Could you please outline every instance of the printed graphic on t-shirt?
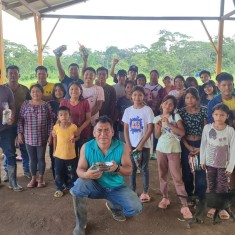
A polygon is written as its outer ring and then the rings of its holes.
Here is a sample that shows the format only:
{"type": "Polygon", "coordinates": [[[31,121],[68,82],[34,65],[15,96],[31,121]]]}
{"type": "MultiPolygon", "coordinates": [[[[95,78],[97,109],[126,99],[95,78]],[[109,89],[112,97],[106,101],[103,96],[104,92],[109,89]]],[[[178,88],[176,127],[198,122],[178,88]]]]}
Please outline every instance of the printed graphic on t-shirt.
{"type": "Polygon", "coordinates": [[[217,134],[215,129],[212,128],[209,132],[209,137],[210,141],[217,140],[216,144],[209,143],[209,151],[210,155],[214,155],[214,160],[213,164],[218,167],[222,167],[222,168],[226,166],[226,164],[228,157],[228,141],[227,137],[218,138],[217,134]]]}
{"type": "Polygon", "coordinates": [[[141,131],[143,128],[143,122],[142,117],[141,119],[138,115],[137,117],[133,118],[130,119],[130,123],[129,127],[130,125],[130,130],[132,133],[132,134],[141,132],[141,131]]]}

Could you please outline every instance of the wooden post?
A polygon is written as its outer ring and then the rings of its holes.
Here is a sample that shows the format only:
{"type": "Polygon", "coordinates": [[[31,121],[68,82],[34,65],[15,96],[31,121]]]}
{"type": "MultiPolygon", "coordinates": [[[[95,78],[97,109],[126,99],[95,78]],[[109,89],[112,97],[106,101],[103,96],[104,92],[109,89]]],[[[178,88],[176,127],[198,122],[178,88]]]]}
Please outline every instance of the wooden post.
{"type": "MultiPolygon", "coordinates": [[[[223,38],[224,24],[224,20],[222,18],[220,19],[219,24],[218,41],[218,46],[217,51],[218,51],[217,55],[216,68],[216,75],[220,73],[221,73],[222,67],[222,60],[223,44],[223,38]]],[[[222,17],[224,14],[224,0],[221,0],[220,11],[220,17],[222,17]]]]}
{"type": "Polygon", "coordinates": [[[43,54],[42,37],[41,21],[41,17],[36,15],[37,14],[34,14],[34,18],[35,28],[37,43],[38,51],[38,65],[43,65],[43,54]]]}
{"type": "Polygon", "coordinates": [[[3,26],[2,15],[2,1],[0,0],[0,71],[1,69],[0,78],[0,84],[3,84],[5,81],[5,69],[4,54],[4,50],[3,33],[3,28],[2,24],[3,26]]]}

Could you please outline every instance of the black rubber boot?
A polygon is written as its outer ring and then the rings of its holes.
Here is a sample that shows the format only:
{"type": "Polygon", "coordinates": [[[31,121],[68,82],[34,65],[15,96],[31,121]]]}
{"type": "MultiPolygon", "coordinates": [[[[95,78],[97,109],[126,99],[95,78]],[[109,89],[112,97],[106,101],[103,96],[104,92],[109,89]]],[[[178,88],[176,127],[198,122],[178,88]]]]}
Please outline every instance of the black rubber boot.
{"type": "Polygon", "coordinates": [[[76,218],[76,227],[74,228],[73,235],[85,235],[85,231],[87,223],[87,215],[86,204],[87,198],[79,197],[74,197],[73,195],[73,200],[74,210],[76,218]]]}
{"type": "Polygon", "coordinates": [[[8,165],[7,168],[8,168],[9,184],[9,188],[15,190],[13,191],[19,192],[23,191],[23,188],[19,185],[17,184],[16,177],[16,166],[12,166],[8,165]]]}

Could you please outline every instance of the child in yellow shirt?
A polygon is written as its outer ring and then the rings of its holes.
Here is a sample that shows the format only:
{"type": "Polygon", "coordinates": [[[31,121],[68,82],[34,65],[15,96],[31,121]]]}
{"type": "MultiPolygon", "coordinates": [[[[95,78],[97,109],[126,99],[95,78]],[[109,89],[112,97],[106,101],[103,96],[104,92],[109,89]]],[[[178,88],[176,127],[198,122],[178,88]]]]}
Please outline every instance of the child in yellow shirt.
{"type": "Polygon", "coordinates": [[[61,106],[58,111],[58,123],[53,127],[54,145],[55,170],[55,182],[57,189],[54,195],[56,197],[61,197],[64,195],[63,191],[72,187],[74,182],[77,178],[76,170],[77,164],[75,149],[75,142],[79,136],[76,136],[77,130],[77,126],[71,123],[71,116],[69,108],[65,107],[66,106],[61,106]]]}

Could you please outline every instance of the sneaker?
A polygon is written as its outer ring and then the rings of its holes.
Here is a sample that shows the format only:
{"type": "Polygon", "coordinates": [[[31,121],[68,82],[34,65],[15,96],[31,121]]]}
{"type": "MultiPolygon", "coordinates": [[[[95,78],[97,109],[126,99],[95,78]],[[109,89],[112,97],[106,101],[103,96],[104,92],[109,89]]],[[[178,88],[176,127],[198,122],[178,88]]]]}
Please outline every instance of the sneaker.
{"type": "Polygon", "coordinates": [[[117,209],[113,209],[110,207],[108,202],[106,202],[106,206],[107,208],[112,214],[114,220],[122,222],[120,221],[126,221],[126,218],[122,211],[117,209]]]}
{"type": "Polygon", "coordinates": [[[152,153],[150,159],[151,160],[156,160],[157,158],[157,154],[156,153],[152,153]]]}
{"type": "Polygon", "coordinates": [[[9,180],[8,174],[7,173],[3,176],[2,181],[4,182],[8,182],[9,180]]]}
{"type": "Polygon", "coordinates": [[[26,171],[25,171],[23,175],[27,178],[30,179],[31,179],[31,175],[30,172],[26,171]]]}

